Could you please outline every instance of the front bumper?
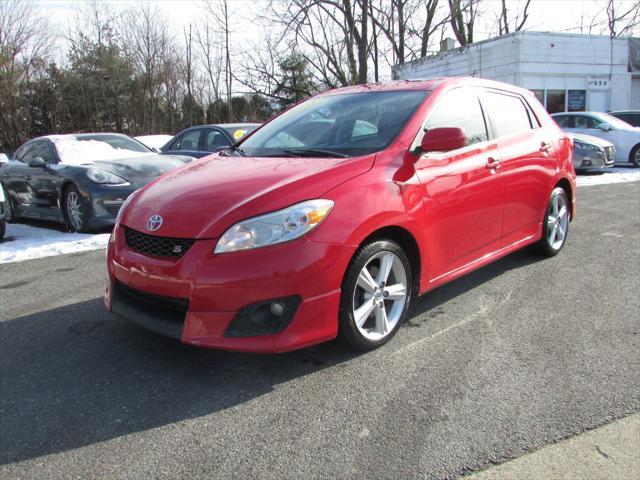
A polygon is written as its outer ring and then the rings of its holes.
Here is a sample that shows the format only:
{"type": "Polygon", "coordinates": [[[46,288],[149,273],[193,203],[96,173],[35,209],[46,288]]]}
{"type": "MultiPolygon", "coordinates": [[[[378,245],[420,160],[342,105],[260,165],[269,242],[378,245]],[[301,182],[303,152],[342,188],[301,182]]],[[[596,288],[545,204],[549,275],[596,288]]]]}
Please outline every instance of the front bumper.
{"type": "Polygon", "coordinates": [[[109,245],[108,264],[110,283],[105,295],[105,304],[110,311],[158,333],[178,338],[184,343],[205,347],[248,352],[273,353],[293,350],[329,340],[336,337],[341,282],[347,266],[357,247],[313,242],[305,238],[283,244],[246,251],[213,255],[216,239],[197,240],[182,257],[175,259],[157,258],[144,255],[131,250],[126,244],[123,228],[116,226],[109,245]],[[231,336],[227,334],[230,325],[239,311],[253,303],[293,296],[300,298],[295,314],[284,330],[278,333],[249,336],[231,336]],[[172,301],[184,301],[185,308],[176,316],[170,305],[147,309],[140,301],[123,298],[121,285],[127,288],[172,301]]]}

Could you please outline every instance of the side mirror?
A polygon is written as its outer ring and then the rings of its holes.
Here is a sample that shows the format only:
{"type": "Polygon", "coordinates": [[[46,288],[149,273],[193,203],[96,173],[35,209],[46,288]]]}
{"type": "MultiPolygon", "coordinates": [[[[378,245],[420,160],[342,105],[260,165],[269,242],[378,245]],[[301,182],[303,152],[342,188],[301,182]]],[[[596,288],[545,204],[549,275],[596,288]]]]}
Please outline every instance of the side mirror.
{"type": "Polygon", "coordinates": [[[455,127],[443,127],[441,128],[436,128],[426,131],[421,142],[421,149],[422,153],[431,152],[445,152],[465,147],[467,142],[465,133],[463,129],[455,127]]]}
{"type": "Polygon", "coordinates": [[[29,167],[38,168],[46,168],[46,163],[42,157],[36,157],[28,162],[29,167]]]}
{"type": "Polygon", "coordinates": [[[603,122],[598,125],[598,128],[604,131],[608,131],[612,130],[612,128],[610,124],[605,122],[603,122]]]}

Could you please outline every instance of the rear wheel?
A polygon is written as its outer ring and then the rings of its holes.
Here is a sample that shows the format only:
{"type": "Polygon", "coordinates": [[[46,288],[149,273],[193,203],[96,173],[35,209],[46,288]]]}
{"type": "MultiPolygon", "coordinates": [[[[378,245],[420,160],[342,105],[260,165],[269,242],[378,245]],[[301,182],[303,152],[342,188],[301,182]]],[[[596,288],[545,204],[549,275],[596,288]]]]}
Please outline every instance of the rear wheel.
{"type": "Polygon", "coordinates": [[[73,184],[65,190],[62,203],[63,213],[70,230],[74,232],[87,232],[90,230],[89,225],[89,214],[88,209],[77,188],[73,184]]]}
{"type": "Polygon", "coordinates": [[[396,333],[406,317],[412,298],[412,274],[408,258],[402,248],[395,242],[388,240],[377,240],[362,246],[351,261],[342,284],[339,325],[341,338],[354,348],[365,350],[377,348],[391,339],[396,333]]]}
{"type": "Polygon", "coordinates": [[[535,251],[542,255],[551,257],[557,255],[564,245],[568,236],[570,219],[570,210],[569,201],[566,193],[563,188],[557,187],[552,192],[547,207],[543,223],[543,227],[542,238],[533,246],[535,251]]]}
{"type": "Polygon", "coordinates": [[[640,167],[640,144],[634,147],[630,154],[630,162],[636,167],[640,167]]]}

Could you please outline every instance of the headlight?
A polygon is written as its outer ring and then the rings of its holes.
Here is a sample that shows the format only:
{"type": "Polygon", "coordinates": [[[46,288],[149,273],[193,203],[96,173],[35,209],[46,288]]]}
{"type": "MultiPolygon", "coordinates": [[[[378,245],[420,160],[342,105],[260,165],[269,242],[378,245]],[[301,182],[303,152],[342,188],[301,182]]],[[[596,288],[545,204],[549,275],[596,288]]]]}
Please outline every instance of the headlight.
{"type": "Polygon", "coordinates": [[[575,141],[574,143],[574,147],[580,149],[584,150],[597,152],[601,151],[601,148],[595,145],[589,144],[579,141],[575,141]]]}
{"type": "Polygon", "coordinates": [[[129,182],[123,178],[111,172],[96,168],[89,168],[86,173],[87,177],[92,181],[96,183],[102,184],[117,185],[128,185],[129,182]]]}
{"type": "Polygon", "coordinates": [[[116,225],[119,225],[119,223],[124,211],[128,205],[134,197],[141,189],[138,189],[131,193],[125,200],[121,206],[116,217],[116,222],[115,220],[116,225]]]}
{"type": "Polygon", "coordinates": [[[318,199],[303,202],[281,210],[249,219],[235,224],[222,235],[215,248],[215,253],[221,253],[256,248],[281,243],[301,237],[315,228],[328,216],[334,204],[332,200],[318,199]]]}

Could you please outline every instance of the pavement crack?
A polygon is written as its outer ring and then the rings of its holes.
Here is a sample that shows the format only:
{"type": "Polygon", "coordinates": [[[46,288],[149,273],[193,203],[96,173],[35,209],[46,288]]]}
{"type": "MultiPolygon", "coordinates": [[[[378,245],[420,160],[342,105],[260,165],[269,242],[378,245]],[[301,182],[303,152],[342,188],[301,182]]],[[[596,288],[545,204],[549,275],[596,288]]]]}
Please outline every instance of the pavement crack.
{"type": "Polygon", "coordinates": [[[611,458],[610,455],[607,454],[603,451],[602,451],[598,445],[595,445],[595,447],[596,451],[604,457],[604,458],[609,459],[611,458]]]}

